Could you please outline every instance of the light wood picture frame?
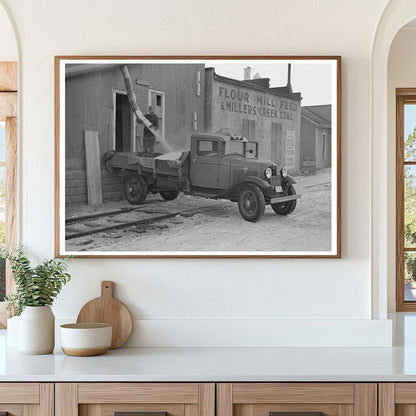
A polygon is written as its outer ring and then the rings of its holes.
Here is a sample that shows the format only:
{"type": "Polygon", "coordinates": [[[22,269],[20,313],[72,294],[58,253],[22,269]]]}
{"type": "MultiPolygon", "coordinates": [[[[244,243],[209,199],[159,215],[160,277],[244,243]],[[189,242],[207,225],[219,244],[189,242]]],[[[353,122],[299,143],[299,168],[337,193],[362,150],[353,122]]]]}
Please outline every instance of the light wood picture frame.
{"type": "Polygon", "coordinates": [[[55,255],[85,257],[199,258],[341,258],[341,56],[55,56],[55,255]]]}

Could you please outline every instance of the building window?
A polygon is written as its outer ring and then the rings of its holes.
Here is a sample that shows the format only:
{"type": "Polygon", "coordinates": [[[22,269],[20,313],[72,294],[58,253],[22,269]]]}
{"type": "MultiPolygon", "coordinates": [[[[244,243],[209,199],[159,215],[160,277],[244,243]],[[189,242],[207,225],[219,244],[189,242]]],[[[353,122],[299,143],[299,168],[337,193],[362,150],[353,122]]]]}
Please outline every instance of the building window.
{"type": "Polygon", "coordinates": [[[397,89],[396,96],[397,107],[396,116],[396,155],[397,159],[396,170],[396,231],[397,235],[396,242],[396,298],[398,311],[416,311],[416,88],[414,89],[397,89]]]}
{"type": "Polygon", "coordinates": [[[250,140],[255,140],[255,120],[243,119],[242,122],[242,136],[247,138],[250,140]]]}
{"type": "MultiPolygon", "coordinates": [[[[152,89],[149,89],[148,94],[148,106],[152,106],[155,112],[159,119],[158,133],[163,141],[165,137],[165,92],[152,89]]],[[[144,112],[147,113],[148,109],[147,107],[144,112]]]]}
{"type": "Polygon", "coordinates": [[[283,137],[282,128],[282,124],[273,122],[271,124],[271,148],[270,159],[274,162],[279,166],[281,166],[283,158],[282,153],[282,143],[283,137]]]}

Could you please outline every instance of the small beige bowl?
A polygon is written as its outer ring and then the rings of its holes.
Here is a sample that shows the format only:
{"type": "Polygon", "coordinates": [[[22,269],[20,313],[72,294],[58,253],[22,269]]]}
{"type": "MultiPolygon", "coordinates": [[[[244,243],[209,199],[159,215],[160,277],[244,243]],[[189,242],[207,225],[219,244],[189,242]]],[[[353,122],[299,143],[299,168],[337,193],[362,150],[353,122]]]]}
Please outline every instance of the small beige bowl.
{"type": "Polygon", "coordinates": [[[73,356],[90,356],[103,354],[111,347],[112,335],[112,326],[105,323],[72,323],[70,324],[61,325],[60,330],[60,335],[61,347],[64,353],[73,356]]]}

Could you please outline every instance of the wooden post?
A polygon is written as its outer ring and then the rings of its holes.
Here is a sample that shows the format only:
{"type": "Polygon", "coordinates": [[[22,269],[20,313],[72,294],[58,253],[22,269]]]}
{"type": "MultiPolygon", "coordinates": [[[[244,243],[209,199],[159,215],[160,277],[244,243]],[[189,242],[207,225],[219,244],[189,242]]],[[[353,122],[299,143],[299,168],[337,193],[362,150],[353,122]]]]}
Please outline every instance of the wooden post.
{"type": "Polygon", "coordinates": [[[101,169],[99,147],[99,141],[98,132],[85,130],[84,132],[86,164],[87,185],[88,199],[88,204],[92,206],[102,204],[103,201],[102,196],[101,169]]]}

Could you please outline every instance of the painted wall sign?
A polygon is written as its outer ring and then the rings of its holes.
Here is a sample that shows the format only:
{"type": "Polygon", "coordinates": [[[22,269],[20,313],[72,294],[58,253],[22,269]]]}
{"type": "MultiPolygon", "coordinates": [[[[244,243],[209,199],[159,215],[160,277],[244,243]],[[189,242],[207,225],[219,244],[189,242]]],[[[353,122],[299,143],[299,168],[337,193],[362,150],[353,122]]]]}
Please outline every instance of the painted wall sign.
{"type": "Polygon", "coordinates": [[[236,88],[231,88],[223,86],[218,86],[217,95],[219,99],[219,107],[221,111],[233,112],[248,115],[258,116],[283,120],[294,120],[298,114],[298,103],[292,101],[281,99],[275,96],[258,94],[241,90],[236,88]]]}

